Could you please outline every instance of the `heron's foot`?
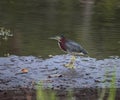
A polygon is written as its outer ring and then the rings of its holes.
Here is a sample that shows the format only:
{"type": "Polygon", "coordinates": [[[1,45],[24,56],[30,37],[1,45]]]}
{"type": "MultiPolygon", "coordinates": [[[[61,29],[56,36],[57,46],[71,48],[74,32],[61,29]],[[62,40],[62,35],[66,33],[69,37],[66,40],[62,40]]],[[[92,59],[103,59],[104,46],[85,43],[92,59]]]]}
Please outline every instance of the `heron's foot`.
{"type": "Polygon", "coordinates": [[[76,67],[74,65],[76,57],[74,56],[72,56],[70,63],[64,65],[65,67],[73,69],[76,67]]]}
{"type": "Polygon", "coordinates": [[[64,66],[68,68],[74,69],[75,68],[74,64],[69,63],[64,65],[64,66]]]}

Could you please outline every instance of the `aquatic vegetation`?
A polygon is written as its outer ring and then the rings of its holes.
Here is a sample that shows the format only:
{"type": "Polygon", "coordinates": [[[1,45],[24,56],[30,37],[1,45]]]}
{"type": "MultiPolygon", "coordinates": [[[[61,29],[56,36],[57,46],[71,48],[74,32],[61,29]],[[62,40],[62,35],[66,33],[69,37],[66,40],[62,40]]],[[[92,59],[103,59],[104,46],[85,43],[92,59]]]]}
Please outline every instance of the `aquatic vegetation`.
{"type": "MultiPolygon", "coordinates": [[[[112,74],[112,75],[111,79],[112,77],[110,87],[108,90],[106,87],[102,88],[102,90],[100,96],[98,100],[104,100],[104,98],[108,92],[108,96],[107,100],[115,100],[116,94],[116,66],[114,66],[114,70],[112,74]]],[[[106,74],[104,78],[105,78],[104,81],[106,81],[108,73],[106,70],[106,74]]]]}
{"type": "Polygon", "coordinates": [[[112,79],[110,88],[108,100],[115,100],[116,92],[116,84],[115,86],[116,80],[116,67],[115,65],[115,70],[112,76],[112,79]]]}
{"type": "Polygon", "coordinates": [[[11,37],[13,37],[13,34],[10,29],[4,28],[5,27],[0,27],[0,47],[1,51],[0,55],[5,56],[9,56],[10,54],[9,50],[10,50],[9,46],[11,45],[10,42],[11,44],[10,40],[11,42],[11,37]]]}
{"type": "Polygon", "coordinates": [[[7,29],[3,27],[0,27],[0,38],[4,39],[2,40],[7,40],[9,38],[7,37],[12,37],[13,35],[10,30],[11,29],[7,29]]]}
{"type": "Polygon", "coordinates": [[[45,83],[41,82],[37,84],[36,95],[36,99],[39,100],[60,100],[60,97],[62,96],[66,99],[64,100],[74,100],[74,98],[73,91],[71,90],[67,91],[67,94],[64,90],[62,91],[65,92],[65,94],[64,92],[61,96],[59,95],[58,95],[60,91],[59,90],[57,91],[58,90],[46,89],[44,88],[44,84],[45,83]]]}
{"type": "Polygon", "coordinates": [[[44,89],[42,84],[44,83],[41,82],[37,84],[37,89],[36,96],[37,100],[56,100],[56,95],[55,91],[49,90],[51,89],[46,90],[44,89]]]}

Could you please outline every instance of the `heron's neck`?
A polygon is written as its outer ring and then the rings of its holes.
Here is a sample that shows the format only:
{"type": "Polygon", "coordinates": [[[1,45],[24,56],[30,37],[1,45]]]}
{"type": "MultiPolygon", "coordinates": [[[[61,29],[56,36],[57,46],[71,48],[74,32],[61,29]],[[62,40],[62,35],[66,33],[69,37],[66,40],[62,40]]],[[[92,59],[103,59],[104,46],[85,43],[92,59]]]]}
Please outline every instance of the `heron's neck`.
{"type": "Polygon", "coordinates": [[[66,47],[65,44],[66,40],[67,39],[63,38],[61,39],[60,39],[59,43],[58,41],[59,46],[62,50],[66,51],[66,47]]]}

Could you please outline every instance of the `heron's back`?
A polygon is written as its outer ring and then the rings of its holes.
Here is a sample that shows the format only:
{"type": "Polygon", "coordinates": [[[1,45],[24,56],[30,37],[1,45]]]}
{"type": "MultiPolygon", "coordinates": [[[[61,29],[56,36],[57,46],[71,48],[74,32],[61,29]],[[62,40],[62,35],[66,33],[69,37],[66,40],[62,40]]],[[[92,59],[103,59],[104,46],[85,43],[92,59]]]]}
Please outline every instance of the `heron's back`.
{"type": "Polygon", "coordinates": [[[65,44],[67,51],[73,53],[71,52],[78,53],[88,54],[86,50],[79,44],[73,41],[69,40],[67,40],[67,42],[65,44]]]}

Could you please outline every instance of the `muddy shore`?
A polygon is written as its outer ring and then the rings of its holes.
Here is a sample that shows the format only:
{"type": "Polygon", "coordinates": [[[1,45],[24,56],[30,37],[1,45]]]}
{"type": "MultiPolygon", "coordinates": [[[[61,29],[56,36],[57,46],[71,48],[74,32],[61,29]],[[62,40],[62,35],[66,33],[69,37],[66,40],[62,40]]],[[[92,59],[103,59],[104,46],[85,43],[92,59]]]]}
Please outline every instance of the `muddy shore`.
{"type": "Polygon", "coordinates": [[[5,57],[1,57],[0,60],[0,96],[1,100],[36,100],[36,86],[43,86],[41,87],[45,89],[46,92],[46,88],[48,92],[50,88],[53,91],[57,91],[56,95],[57,95],[58,100],[66,100],[68,97],[68,91],[66,90],[72,90],[73,91],[72,98],[80,99],[84,100],[88,100],[88,98],[94,100],[98,99],[100,95],[104,89],[107,89],[105,93],[104,99],[108,97],[109,93],[109,88],[111,87],[113,76],[117,79],[114,83],[114,88],[117,88],[116,96],[115,100],[119,100],[120,98],[119,93],[120,95],[120,58],[115,56],[116,57],[105,58],[107,59],[98,60],[94,58],[88,57],[77,57],[75,64],[75,68],[73,69],[67,68],[63,66],[70,61],[70,55],[61,55],[53,56],[47,59],[31,56],[19,56],[11,55],[13,56],[5,57]]]}
{"type": "Polygon", "coordinates": [[[112,77],[114,73],[116,76],[116,80],[115,84],[116,88],[120,88],[120,58],[118,57],[111,57],[106,59],[100,60],[98,60],[94,58],[86,57],[77,57],[75,64],[75,69],[72,69],[62,66],[70,61],[70,55],[59,55],[51,57],[52,58],[44,59],[32,56],[17,56],[11,55],[13,56],[5,57],[1,57],[0,60],[0,90],[11,90],[16,89],[21,87],[30,88],[35,88],[35,84],[42,82],[42,83],[45,88],[60,89],[66,89],[70,88],[74,89],[79,88],[97,88],[95,87],[102,88],[109,88],[111,85],[112,77]],[[23,71],[24,69],[28,71],[25,72],[23,71]]]}

